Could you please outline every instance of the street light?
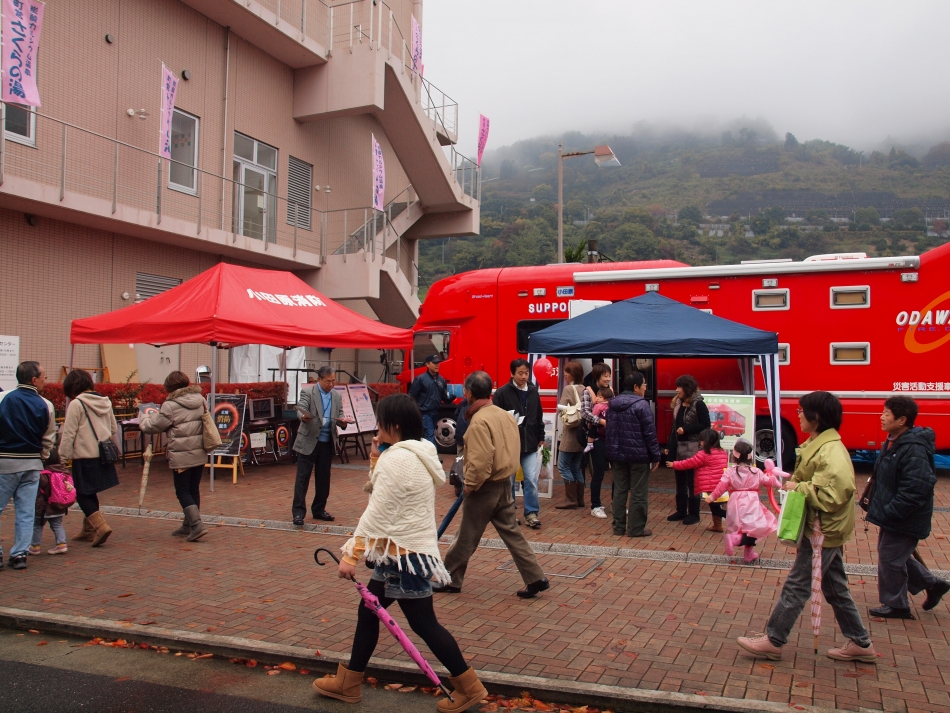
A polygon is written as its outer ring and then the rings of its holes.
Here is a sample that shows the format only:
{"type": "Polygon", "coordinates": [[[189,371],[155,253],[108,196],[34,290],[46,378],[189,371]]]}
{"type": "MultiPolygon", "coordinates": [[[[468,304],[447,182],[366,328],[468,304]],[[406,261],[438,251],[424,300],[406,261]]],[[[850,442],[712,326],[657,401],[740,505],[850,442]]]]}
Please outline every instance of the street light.
{"type": "Polygon", "coordinates": [[[560,142],[559,144],[558,155],[558,250],[557,263],[563,263],[563,159],[593,154],[598,167],[619,166],[622,165],[608,145],[596,146],[592,151],[580,151],[564,153],[560,142]]]}

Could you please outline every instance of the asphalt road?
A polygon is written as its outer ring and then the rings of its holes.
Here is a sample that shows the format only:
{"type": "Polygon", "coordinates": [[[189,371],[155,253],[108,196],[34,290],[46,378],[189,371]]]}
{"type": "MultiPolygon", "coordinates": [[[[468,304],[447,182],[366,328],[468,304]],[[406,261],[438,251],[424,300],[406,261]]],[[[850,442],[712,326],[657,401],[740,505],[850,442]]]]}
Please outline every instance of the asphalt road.
{"type": "Polygon", "coordinates": [[[262,665],[253,668],[234,664],[223,658],[195,660],[148,650],[115,648],[100,646],[81,646],[89,640],[44,633],[34,634],[0,628],[0,709],[5,713],[264,713],[358,713],[363,710],[384,713],[434,713],[437,699],[421,692],[400,693],[364,685],[362,704],[352,705],[324,698],[313,692],[311,685],[317,674],[303,675],[296,671],[269,675],[262,665]]]}

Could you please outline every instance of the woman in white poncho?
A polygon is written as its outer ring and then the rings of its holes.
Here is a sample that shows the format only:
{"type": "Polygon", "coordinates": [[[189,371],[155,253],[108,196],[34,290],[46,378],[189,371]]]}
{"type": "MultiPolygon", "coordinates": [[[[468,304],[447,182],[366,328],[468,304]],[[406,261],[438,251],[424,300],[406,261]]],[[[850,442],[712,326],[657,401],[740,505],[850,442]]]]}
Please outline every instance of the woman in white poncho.
{"type": "MultiPolygon", "coordinates": [[[[371,498],[351,538],[343,547],[343,558],[339,566],[339,577],[355,580],[356,566],[362,556],[375,566],[368,588],[386,608],[397,600],[411,628],[426,644],[448,671],[455,702],[443,698],[437,706],[442,713],[463,711],[482,700],[488,694],[472,668],[467,665],[453,636],[438,622],[433,607],[431,578],[443,583],[451,582],[439,552],[435,515],[435,487],[445,483],[445,474],[435,448],[430,442],[421,440],[423,433],[421,414],[415,401],[405,394],[396,394],[380,400],[377,411],[378,435],[372,440],[370,481],[366,487],[371,498]]],[[[338,673],[315,680],[313,686],[320,694],[347,702],[360,702],[363,674],[378,641],[380,623],[375,613],[361,603],[349,666],[338,665],[338,673]]]]}

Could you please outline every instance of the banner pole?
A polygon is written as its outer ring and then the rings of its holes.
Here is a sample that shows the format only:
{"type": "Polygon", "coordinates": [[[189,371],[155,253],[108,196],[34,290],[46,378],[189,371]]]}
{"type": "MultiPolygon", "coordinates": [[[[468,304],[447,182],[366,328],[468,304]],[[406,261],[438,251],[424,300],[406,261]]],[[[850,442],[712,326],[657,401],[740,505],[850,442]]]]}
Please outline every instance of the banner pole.
{"type": "MultiPolygon", "coordinates": [[[[211,363],[210,367],[211,373],[210,400],[210,410],[214,416],[215,398],[215,378],[216,342],[210,342],[211,350],[211,363]]],[[[214,482],[215,477],[214,454],[209,454],[210,462],[210,491],[214,492],[214,482]]],[[[236,457],[240,458],[240,454],[236,457]]]]}

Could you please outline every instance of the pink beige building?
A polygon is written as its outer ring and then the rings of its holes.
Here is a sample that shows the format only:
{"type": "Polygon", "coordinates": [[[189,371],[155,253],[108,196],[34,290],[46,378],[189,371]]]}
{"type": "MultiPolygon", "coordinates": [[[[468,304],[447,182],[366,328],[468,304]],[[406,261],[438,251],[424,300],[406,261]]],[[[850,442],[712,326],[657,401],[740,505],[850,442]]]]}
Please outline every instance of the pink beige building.
{"type": "MultiPolygon", "coordinates": [[[[69,362],[69,320],[119,308],[186,280],[220,261],[293,271],[317,290],[361,313],[393,325],[410,326],[418,313],[418,241],[479,232],[479,174],[475,164],[455,151],[458,110],[455,102],[412,69],[412,17],[423,27],[422,0],[47,0],[38,64],[42,108],[4,107],[0,199],[0,334],[20,337],[20,359],[39,359],[53,377],[69,362]],[[162,63],[179,78],[172,132],[172,161],[158,157],[162,63]],[[371,135],[381,144],[386,166],[386,211],[372,211],[371,135]]],[[[137,347],[139,378],[160,381],[174,367],[192,375],[211,358],[207,346],[137,347]]],[[[379,352],[333,352],[331,361],[373,381],[379,375],[379,352]]],[[[97,346],[76,346],[75,366],[99,367],[102,360],[97,346]]],[[[227,379],[228,360],[223,352],[218,359],[219,380],[227,379]]],[[[326,364],[328,355],[308,349],[307,360],[326,364]]],[[[112,373],[113,382],[129,375],[112,373]]]]}

